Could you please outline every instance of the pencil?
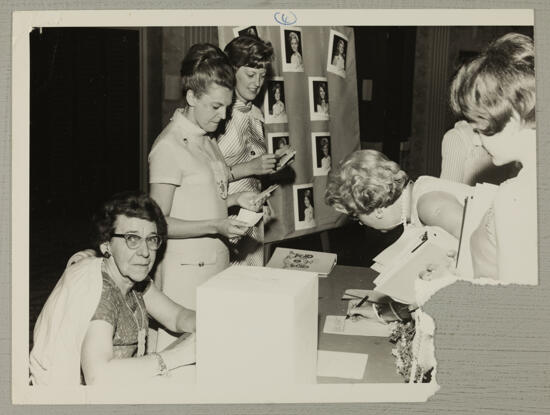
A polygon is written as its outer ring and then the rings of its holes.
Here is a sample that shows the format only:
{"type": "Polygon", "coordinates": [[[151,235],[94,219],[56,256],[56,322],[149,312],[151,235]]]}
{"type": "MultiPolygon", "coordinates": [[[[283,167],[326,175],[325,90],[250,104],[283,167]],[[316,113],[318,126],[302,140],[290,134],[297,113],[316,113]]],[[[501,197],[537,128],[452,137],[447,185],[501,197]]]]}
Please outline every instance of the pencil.
{"type": "MultiPolygon", "coordinates": [[[[368,299],[368,295],[367,295],[361,299],[359,303],[354,307],[358,308],[361,307],[368,299]]],[[[352,316],[348,313],[345,318],[346,321],[348,319],[352,316]]]]}

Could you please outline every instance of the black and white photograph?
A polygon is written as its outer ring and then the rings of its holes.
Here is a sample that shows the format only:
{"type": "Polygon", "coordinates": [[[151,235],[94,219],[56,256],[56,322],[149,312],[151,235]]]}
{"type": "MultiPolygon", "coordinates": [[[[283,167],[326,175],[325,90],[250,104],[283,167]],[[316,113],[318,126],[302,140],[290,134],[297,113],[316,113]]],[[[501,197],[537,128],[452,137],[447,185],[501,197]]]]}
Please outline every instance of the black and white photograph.
{"type": "Polygon", "coordinates": [[[234,27],[233,32],[235,37],[242,36],[258,36],[258,30],[256,26],[248,26],[242,27],[234,27]]]}
{"type": "Polygon", "coordinates": [[[283,77],[273,77],[268,81],[266,83],[266,91],[264,101],[264,118],[266,124],[277,123],[286,123],[288,120],[285,102],[285,93],[283,77]]]}
{"type": "Polygon", "coordinates": [[[329,106],[328,83],[326,77],[308,77],[309,88],[310,116],[311,120],[329,120],[329,106]]]}
{"type": "Polygon", "coordinates": [[[281,35],[281,52],[283,72],[304,72],[303,55],[302,28],[292,26],[293,28],[281,27],[280,31],[281,35]]]}
{"type": "Polygon", "coordinates": [[[313,152],[312,156],[314,176],[326,176],[331,169],[332,163],[330,132],[315,132],[311,134],[312,138],[312,148],[313,152]]]}
{"type": "Polygon", "coordinates": [[[341,33],[331,29],[330,35],[328,52],[327,71],[344,78],[346,77],[346,60],[348,44],[348,38],[341,33]]]}
{"type": "Polygon", "coordinates": [[[313,191],[313,186],[312,182],[307,184],[297,185],[293,185],[294,201],[294,217],[295,221],[294,224],[296,230],[301,230],[316,227],[313,191]]]}
{"type": "Polygon", "coordinates": [[[290,139],[288,132],[280,132],[278,133],[268,133],[267,135],[268,153],[274,153],[282,152],[291,146],[290,139]]]}
{"type": "Polygon", "coordinates": [[[366,24],[352,27],[343,16],[299,13],[301,28],[275,21],[272,11],[256,10],[248,17],[238,10],[171,11],[150,17],[151,12],[15,12],[12,35],[25,41],[14,42],[13,79],[13,234],[13,401],[20,404],[104,404],[424,402],[440,389],[436,376],[437,316],[424,313],[424,305],[436,291],[459,280],[489,285],[538,285],[538,279],[534,27],[533,11],[475,11],[476,21],[507,17],[500,26],[468,25],[472,12],[438,10],[425,21],[395,26],[395,15],[407,22],[407,10],[354,11],[366,24]],[[339,259],[325,276],[266,266],[276,247],[329,253],[339,259]],[[303,72],[303,46],[308,48],[308,72],[327,76],[282,75],[277,62],[283,62],[283,71],[303,72]],[[356,86],[368,78],[376,92],[366,102],[356,86]],[[286,150],[292,166],[278,172],[276,152],[286,150]],[[252,226],[236,219],[239,213],[257,219],[252,226]],[[330,44],[325,68],[326,38],[330,44]],[[245,35],[252,29],[262,37],[245,35]]]}

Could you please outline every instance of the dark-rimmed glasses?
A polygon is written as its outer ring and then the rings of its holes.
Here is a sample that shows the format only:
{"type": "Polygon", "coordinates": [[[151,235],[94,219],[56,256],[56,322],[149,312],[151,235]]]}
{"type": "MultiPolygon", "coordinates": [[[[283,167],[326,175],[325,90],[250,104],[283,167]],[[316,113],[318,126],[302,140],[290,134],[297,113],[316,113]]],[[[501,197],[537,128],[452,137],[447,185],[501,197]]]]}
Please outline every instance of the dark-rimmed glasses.
{"type": "Polygon", "coordinates": [[[148,236],[144,238],[138,235],[130,233],[124,234],[112,234],[112,237],[117,237],[124,238],[129,249],[133,250],[137,249],[141,246],[143,238],[145,241],[147,246],[149,250],[155,251],[159,249],[162,244],[163,240],[161,236],[155,234],[148,236]]]}

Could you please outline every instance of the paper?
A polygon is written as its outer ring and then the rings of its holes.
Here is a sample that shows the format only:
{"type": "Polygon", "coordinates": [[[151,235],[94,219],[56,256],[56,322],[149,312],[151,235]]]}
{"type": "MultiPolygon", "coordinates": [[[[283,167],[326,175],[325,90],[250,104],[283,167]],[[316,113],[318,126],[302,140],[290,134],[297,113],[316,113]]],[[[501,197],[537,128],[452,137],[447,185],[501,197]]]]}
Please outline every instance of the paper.
{"type": "Polygon", "coordinates": [[[362,379],[366,368],[368,358],[368,354],[351,353],[330,351],[318,350],[317,369],[317,376],[330,377],[335,377],[349,379],[362,379]]]}
{"type": "Polygon", "coordinates": [[[354,335],[381,337],[388,337],[391,333],[391,329],[389,325],[384,324],[379,321],[365,318],[360,318],[355,320],[350,318],[346,320],[345,316],[329,316],[326,316],[323,332],[331,334],[354,335]]]}
{"type": "Polygon", "coordinates": [[[263,216],[263,212],[255,212],[242,208],[241,208],[236,219],[244,222],[249,226],[251,227],[256,225],[263,216]]]}

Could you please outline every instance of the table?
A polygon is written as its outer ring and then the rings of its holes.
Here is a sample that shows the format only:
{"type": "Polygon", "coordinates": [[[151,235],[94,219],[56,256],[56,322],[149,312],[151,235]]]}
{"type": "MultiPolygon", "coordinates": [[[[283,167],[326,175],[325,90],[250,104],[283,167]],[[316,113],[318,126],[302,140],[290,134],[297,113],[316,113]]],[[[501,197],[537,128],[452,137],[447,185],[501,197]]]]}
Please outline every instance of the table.
{"type": "Polygon", "coordinates": [[[391,352],[393,345],[386,337],[355,336],[323,333],[326,315],[345,315],[347,311],[347,301],[342,301],[341,298],[345,290],[350,288],[363,289],[374,289],[373,279],[379,274],[370,268],[337,265],[327,278],[319,277],[319,336],[318,349],[321,350],[368,354],[368,360],[364,376],[361,380],[324,377],[317,377],[318,383],[403,383],[404,379],[396,372],[395,359],[391,352]]]}

